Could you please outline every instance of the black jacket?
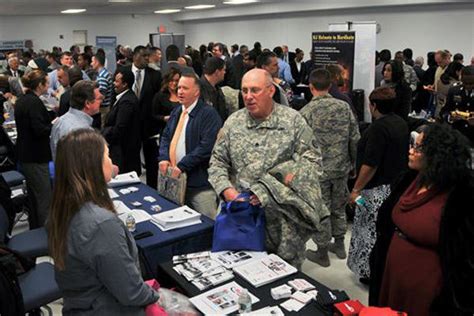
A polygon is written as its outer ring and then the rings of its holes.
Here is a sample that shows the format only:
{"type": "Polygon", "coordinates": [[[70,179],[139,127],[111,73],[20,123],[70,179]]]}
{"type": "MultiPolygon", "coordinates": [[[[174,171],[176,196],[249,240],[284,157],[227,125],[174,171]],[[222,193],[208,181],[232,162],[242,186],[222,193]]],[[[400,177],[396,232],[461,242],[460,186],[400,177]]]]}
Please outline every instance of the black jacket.
{"type": "Polygon", "coordinates": [[[211,85],[204,75],[200,78],[201,86],[200,93],[200,97],[209,105],[216,109],[223,122],[226,120],[229,115],[228,111],[226,106],[225,97],[220,87],[215,87],[211,85]]]}
{"type": "MultiPolygon", "coordinates": [[[[138,97],[139,103],[140,115],[142,127],[142,139],[147,139],[154,135],[159,134],[159,127],[157,122],[153,115],[152,104],[153,98],[156,93],[160,90],[161,84],[161,72],[152,69],[146,66],[145,71],[145,75],[142,87],[139,98],[138,97]]],[[[131,65],[125,68],[133,72],[131,65]]]]}
{"type": "MultiPolygon", "coordinates": [[[[474,214],[473,210],[474,200],[474,183],[472,173],[466,176],[466,181],[460,181],[458,185],[452,188],[442,214],[440,229],[438,250],[443,278],[441,293],[431,305],[431,315],[472,315],[474,311],[474,261],[474,214]]],[[[377,232],[377,240],[372,251],[370,258],[371,283],[369,291],[369,305],[378,305],[381,284],[385,268],[386,257],[395,228],[392,219],[392,211],[401,196],[418,174],[412,170],[401,176],[392,188],[392,192],[379,209],[376,226],[377,232]]]]}
{"type": "Polygon", "coordinates": [[[140,137],[140,114],[138,106],[138,100],[135,94],[132,90],[128,90],[112,107],[106,118],[105,124],[102,133],[109,145],[110,156],[113,162],[118,165],[121,173],[124,172],[136,171],[139,176],[141,174],[140,155],[141,138],[140,137]]]}
{"type": "Polygon", "coordinates": [[[16,144],[18,161],[26,163],[47,163],[52,160],[50,148],[50,135],[52,126],[49,114],[45,106],[38,96],[32,92],[27,92],[24,96],[20,97],[17,102],[15,108],[15,118],[18,135],[16,144]]]}
{"type": "Polygon", "coordinates": [[[297,85],[301,83],[306,84],[308,83],[308,78],[309,74],[307,69],[307,65],[306,63],[302,61],[300,70],[299,72],[295,60],[294,60],[289,63],[290,67],[292,76],[295,81],[294,85],[297,85]]]}

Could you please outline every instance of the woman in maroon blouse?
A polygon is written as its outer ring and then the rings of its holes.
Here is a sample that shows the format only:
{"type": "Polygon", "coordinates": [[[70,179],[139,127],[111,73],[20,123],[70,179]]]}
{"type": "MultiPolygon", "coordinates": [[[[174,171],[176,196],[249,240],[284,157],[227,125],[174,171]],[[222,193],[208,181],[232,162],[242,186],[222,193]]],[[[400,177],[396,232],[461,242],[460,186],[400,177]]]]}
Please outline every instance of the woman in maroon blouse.
{"type": "Polygon", "coordinates": [[[423,130],[412,143],[409,152],[409,166],[412,171],[403,177],[379,210],[377,225],[377,241],[371,256],[371,268],[373,278],[370,289],[369,303],[373,305],[386,306],[418,316],[429,315],[471,315],[474,311],[474,241],[474,189],[472,172],[470,165],[471,157],[467,141],[462,135],[446,126],[432,125],[423,130]]]}

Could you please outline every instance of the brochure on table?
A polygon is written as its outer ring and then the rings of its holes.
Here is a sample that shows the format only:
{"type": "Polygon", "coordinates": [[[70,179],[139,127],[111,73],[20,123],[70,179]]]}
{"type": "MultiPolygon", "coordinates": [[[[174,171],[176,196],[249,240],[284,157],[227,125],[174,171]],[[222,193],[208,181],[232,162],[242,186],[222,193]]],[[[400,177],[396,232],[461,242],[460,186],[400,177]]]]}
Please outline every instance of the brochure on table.
{"type": "Polygon", "coordinates": [[[243,265],[253,260],[265,257],[268,254],[265,252],[241,251],[223,251],[219,252],[211,252],[211,258],[216,261],[223,265],[226,269],[231,269],[235,267],[243,265]]]}
{"type": "Polygon", "coordinates": [[[238,274],[255,287],[259,287],[268,284],[292,274],[297,273],[297,269],[286,262],[275,254],[271,254],[260,259],[253,260],[246,264],[233,268],[234,272],[238,274]]]}
{"type": "MultiPolygon", "coordinates": [[[[243,288],[234,281],[189,299],[204,315],[221,315],[233,313],[238,310],[238,298],[243,288]]],[[[252,304],[259,302],[259,299],[250,293],[249,294],[251,298],[252,304]]]]}

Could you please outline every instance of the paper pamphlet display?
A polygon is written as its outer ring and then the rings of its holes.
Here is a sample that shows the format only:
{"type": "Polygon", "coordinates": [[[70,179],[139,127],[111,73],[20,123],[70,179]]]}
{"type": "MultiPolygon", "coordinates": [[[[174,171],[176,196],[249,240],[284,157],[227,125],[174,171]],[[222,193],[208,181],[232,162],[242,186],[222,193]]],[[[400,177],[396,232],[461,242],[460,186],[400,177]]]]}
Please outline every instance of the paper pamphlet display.
{"type": "Polygon", "coordinates": [[[275,254],[271,254],[263,258],[254,260],[244,265],[236,267],[233,270],[255,287],[259,287],[270,283],[287,276],[296,273],[297,269],[286,262],[275,254]]]}
{"type": "Polygon", "coordinates": [[[172,259],[174,265],[175,264],[185,262],[189,260],[202,259],[209,259],[210,257],[210,251],[203,251],[201,252],[192,253],[188,254],[174,255],[172,259]]]}
{"type": "Polygon", "coordinates": [[[151,216],[151,221],[163,231],[167,231],[170,230],[189,226],[201,223],[200,218],[201,214],[192,209],[187,206],[184,206],[168,211],[157,214],[151,216]]]}
{"type": "MultiPolygon", "coordinates": [[[[207,315],[221,315],[233,313],[238,310],[238,297],[242,290],[242,287],[234,281],[233,281],[194,297],[190,298],[190,302],[204,314],[207,315]]],[[[260,300],[249,292],[250,297],[251,297],[252,305],[260,300]]]]}
{"type": "Polygon", "coordinates": [[[138,183],[142,182],[135,171],[127,173],[117,175],[115,178],[111,179],[111,180],[108,184],[109,187],[115,187],[132,184],[138,183]]]}
{"type": "Polygon", "coordinates": [[[211,253],[211,258],[216,261],[223,265],[225,268],[230,269],[247,263],[252,260],[261,258],[267,256],[266,252],[239,251],[222,251],[220,252],[211,253]]]}
{"type": "Polygon", "coordinates": [[[195,286],[201,291],[229,280],[233,278],[234,276],[232,272],[227,270],[226,269],[223,273],[207,276],[209,277],[203,277],[193,280],[192,283],[195,286]]]}
{"type": "Polygon", "coordinates": [[[191,260],[177,265],[173,267],[174,270],[185,277],[189,282],[197,278],[210,276],[216,274],[221,274],[225,272],[225,268],[221,266],[218,262],[208,259],[201,260],[191,260]]]}

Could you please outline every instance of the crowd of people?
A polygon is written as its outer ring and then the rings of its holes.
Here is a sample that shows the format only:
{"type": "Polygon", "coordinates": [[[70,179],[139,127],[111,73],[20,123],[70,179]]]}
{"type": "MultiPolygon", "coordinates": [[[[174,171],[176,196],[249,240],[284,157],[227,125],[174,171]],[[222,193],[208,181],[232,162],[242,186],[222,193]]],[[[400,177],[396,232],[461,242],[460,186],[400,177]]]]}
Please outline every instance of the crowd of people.
{"type": "Polygon", "coordinates": [[[464,286],[474,279],[474,237],[472,149],[474,144],[474,65],[463,66],[463,56],[444,50],[427,53],[428,69],[423,69],[423,57],[414,58],[411,49],[396,52],[393,60],[389,49],[377,52],[375,89],[368,95],[372,124],[361,122],[345,84],[342,67],[336,64],[317,67],[311,58],[304,62],[304,52],[298,48],[292,53],[285,44],[268,50],[256,41],[252,50],[245,45],[232,45],[230,50],[222,43],[212,43],[195,49],[188,46],[183,53],[173,44],[163,49],[149,46],[117,46],[117,71],[112,74],[107,69],[108,60],[103,50],[86,46],[83,53],[76,45],[66,52],[55,46],[51,52],[6,53],[8,67],[0,78],[0,103],[12,104],[18,135],[16,145],[18,165],[25,176],[32,203],[31,227],[48,225],[51,255],[55,261],[59,286],[63,292],[65,313],[133,313],[159,298],[141,279],[136,246],[130,234],[117,218],[105,186],[114,174],[135,171],[139,176],[144,168],[147,186],[157,189],[158,173],[179,177],[186,174],[185,204],[214,219],[217,215],[219,201],[235,201],[243,191],[250,192],[250,203],[264,207],[266,216],[266,248],[300,269],[305,258],[324,267],[330,266],[329,252],[334,252],[339,259],[347,259],[347,265],[363,283],[369,284],[371,305],[387,306],[414,315],[468,315],[474,312],[474,291],[464,286]],[[348,228],[346,214],[347,205],[356,207],[350,244],[347,252],[344,241],[348,228]],[[317,247],[315,251],[302,247],[312,238],[317,247]],[[55,163],[54,186],[51,182],[50,160],[55,163]]]}

